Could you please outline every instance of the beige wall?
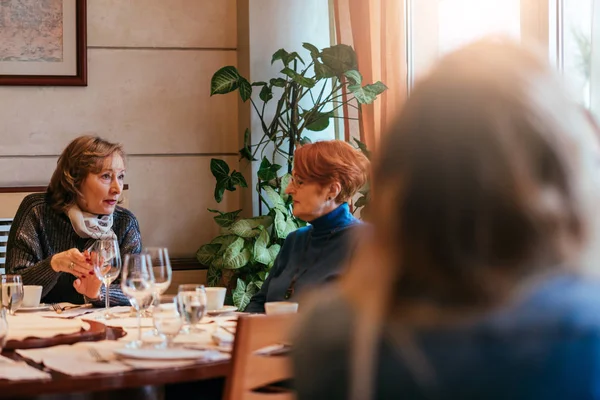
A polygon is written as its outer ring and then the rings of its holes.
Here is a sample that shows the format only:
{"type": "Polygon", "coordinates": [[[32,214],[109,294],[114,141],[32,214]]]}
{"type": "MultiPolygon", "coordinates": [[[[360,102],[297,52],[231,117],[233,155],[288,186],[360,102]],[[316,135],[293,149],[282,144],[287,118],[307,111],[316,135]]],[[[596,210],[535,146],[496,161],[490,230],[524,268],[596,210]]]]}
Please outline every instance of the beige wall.
{"type": "Polygon", "coordinates": [[[88,87],[0,87],[0,186],[43,185],[48,182],[59,154],[69,141],[80,134],[93,132],[110,140],[122,142],[130,156],[126,181],[130,185],[129,206],[139,219],[145,245],[168,245],[173,257],[192,257],[198,247],[218,232],[206,208],[234,209],[239,203],[238,193],[227,194],[223,203],[217,206],[213,198],[214,179],[209,170],[210,158],[217,156],[235,164],[239,146],[238,125],[238,100],[236,95],[208,97],[211,74],[222,66],[237,64],[237,39],[236,0],[89,0],[88,5],[88,87]]]}

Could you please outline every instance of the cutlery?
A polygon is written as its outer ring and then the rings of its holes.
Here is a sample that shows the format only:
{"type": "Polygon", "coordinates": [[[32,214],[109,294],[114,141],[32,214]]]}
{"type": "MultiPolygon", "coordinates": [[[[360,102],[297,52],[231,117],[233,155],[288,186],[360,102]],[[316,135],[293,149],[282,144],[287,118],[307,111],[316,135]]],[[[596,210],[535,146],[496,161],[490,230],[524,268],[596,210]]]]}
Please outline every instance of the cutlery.
{"type": "Polygon", "coordinates": [[[89,347],[88,350],[89,354],[94,358],[96,362],[103,363],[108,363],[111,361],[101,355],[95,348],[91,347],[89,347]]]}

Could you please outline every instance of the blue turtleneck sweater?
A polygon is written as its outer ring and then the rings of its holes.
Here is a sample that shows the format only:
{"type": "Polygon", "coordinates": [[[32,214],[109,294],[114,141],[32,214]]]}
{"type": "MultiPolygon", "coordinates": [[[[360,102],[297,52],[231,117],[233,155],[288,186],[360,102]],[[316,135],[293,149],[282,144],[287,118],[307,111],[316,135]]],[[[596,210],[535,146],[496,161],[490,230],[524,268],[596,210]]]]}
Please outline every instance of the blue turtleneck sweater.
{"type": "Polygon", "coordinates": [[[306,289],[335,279],[351,253],[355,244],[353,232],[360,221],[352,216],[347,203],[343,203],[336,209],[312,221],[310,226],[301,228],[288,235],[272,268],[260,291],[252,298],[245,311],[255,313],[264,313],[264,302],[279,301],[298,301],[299,293],[306,289]]]}

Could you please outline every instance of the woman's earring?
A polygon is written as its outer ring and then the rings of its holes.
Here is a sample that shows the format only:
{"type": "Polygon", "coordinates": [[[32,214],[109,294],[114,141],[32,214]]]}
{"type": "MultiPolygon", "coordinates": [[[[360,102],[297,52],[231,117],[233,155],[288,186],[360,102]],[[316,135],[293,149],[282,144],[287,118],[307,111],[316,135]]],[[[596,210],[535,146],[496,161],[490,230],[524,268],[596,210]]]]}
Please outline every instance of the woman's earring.
{"type": "Polygon", "coordinates": [[[329,196],[327,200],[330,201],[333,199],[330,197],[329,196]]]}

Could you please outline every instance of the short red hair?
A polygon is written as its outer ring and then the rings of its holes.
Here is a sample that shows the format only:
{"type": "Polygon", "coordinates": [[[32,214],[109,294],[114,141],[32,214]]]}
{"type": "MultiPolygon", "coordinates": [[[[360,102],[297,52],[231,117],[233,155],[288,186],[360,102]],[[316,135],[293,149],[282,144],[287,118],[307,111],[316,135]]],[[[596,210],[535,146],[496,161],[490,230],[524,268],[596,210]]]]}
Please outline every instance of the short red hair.
{"type": "Polygon", "coordinates": [[[352,198],[358,190],[366,184],[370,169],[370,163],[366,156],[346,142],[339,140],[332,140],[328,141],[321,141],[304,145],[295,150],[294,157],[294,172],[301,179],[325,186],[338,181],[342,189],[336,199],[337,202],[345,202],[352,198]]]}

